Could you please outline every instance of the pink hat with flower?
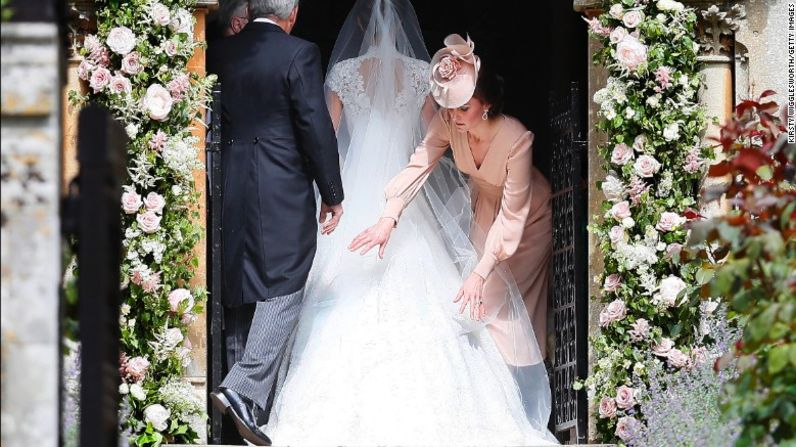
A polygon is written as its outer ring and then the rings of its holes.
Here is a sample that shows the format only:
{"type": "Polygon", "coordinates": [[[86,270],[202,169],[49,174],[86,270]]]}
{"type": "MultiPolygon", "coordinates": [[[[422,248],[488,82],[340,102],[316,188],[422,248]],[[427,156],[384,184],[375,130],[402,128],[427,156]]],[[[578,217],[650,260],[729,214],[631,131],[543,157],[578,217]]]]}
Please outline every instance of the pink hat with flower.
{"type": "Polygon", "coordinates": [[[431,61],[431,95],[442,108],[457,108],[466,103],[474,93],[480,67],[480,58],[474,54],[474,43],[469,36],[465,39],[457,34],[451,34],[443,40],[445,47],[436,52],[431,61]]]}

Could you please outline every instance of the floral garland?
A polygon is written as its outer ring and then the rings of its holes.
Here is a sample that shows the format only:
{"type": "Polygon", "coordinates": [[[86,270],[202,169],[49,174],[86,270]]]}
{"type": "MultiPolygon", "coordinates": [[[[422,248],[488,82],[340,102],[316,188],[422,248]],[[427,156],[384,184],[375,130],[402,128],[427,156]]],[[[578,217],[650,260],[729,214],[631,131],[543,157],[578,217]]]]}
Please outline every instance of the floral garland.
{"type": "Polygon", "coordinates": [[[206,292],[200,288],[193,290],[187,288],[198,262],[192,251],[201,238],[201,227],[196,223],[198,196],[194,188],[193,171],[202,167],[197,158],[198,139],[191,134],[192,125],[206,105],[214,76],[202,77],[187,71],[187,62],[203,43],[194,41],[193,0],[133,0],[102,2],[97,13],[97,33],[86,37],[79,51],[83,58],[78,69],[79,78],[88,83],[89,93],[84,96],[70,91],[70,100],[76,107],[90,100],[105,105],[124,126],[130,140],[127,150],[130,182],[121,197],[121,217],[124,229],[122,275],[121,342],[120,369],[125,419],[122,424],[130,443],[138,446],[159,445],[165,442],[196,443],[206,432],[206,417],[202,403],[182,374],[190,359],[190,344],[186,338],[187,328],[201,311],[206,292]]]}
{"type": "Polygon", "coordinates": [[[591,340],[596,361],[590,377],[575,387],[587,386],[589,398],[598,408],[597,430],[605,441],[631,445],[645,422],[637,396],[648,388],[648,375],[653,366],[675,371],[706,361],[710,356],[704,346],[709,331],[704,318],[716,309],[717,301],[702,301],[694,291],[699,282],[698,265],[681,260],[680,253],[687,237],[686,222],[699,216],[692,208],[696,206],[700,181],[711,151],[700,143],[705,121],[697,97],[701,84],[697,61],[699,46],[695,41],[696,12],[673,0],[616,0],[605,2],[603,15],[587,20],[590,35],[604,45],[595,55],[595,62],[605,66],[609,74],[607,86],[595,93],[594,100],[600,107],[598,128],[608,136],[608,142],[598,148],[608,177],[598,184],[607,199],[602,204],[603,220],[588,229],[599,239],[604,258],[605,272],[594,279],[603,287],[598,299],[604,306],[599,316],[600,333],[591,340]]]}

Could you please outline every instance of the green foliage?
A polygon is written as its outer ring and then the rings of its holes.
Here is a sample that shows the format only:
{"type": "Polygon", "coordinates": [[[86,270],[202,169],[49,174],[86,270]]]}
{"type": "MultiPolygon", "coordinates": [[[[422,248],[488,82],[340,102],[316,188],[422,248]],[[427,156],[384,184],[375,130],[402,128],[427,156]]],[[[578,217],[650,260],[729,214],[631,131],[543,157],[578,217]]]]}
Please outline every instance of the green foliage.
{"type": "Polygon", "coordinates": [[[735,346],[735,355],[739,357],[740,375],[727,390],[730,399],[726,411],[741,418],[744,427],[737,446],[784,445],[796,443],[796,183],[796,144],[787,144],[784,126],[776,116],[778,105],[768,99],[774,93],[768,90],[756,101],[745,101],[737,106],[735,117],[722,127],[719,139],[723,160],[710,168],[709,175],[718,181],[704,195],[711,200],[726,196],[733,208],[724,215],[695,224],[691,245],[696,252],[709,259],[719,259],[714,275],[702,288],[702,295],[724,296],[732,313],[746,321],[743,337],[735,346]]]}

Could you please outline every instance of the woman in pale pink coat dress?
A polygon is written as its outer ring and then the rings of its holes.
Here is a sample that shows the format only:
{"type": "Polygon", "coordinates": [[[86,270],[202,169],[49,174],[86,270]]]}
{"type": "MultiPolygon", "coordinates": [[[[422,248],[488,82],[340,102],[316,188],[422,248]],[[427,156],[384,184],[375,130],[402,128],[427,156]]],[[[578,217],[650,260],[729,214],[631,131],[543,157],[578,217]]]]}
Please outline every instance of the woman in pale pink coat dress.
{"type": "MultiPolygon", "coordinates": [[[[434,168],[450,146],[457,169],[469,176],[474,220],[469,238],[481,255],[479,262],[462,286],[456,298],[462,312],[469,304],[471,317],[479,319],[502,304],[505,294],[504,279],[494,272],[498,265],[510,271],[526,306],[541,353],[545,357],[548,269],[552,248],[551,189],[546,179],[532,164],[532,145],[534,137],[518,120],[501,113],[503,99],[502,82],[497,75],[479,69],[480,60],[465,47],[448,44],[448,51],[440,50],[432,61],[432,96],[442,107],[431,121],[425,138],[415,151],[407,167],[390,182],[386,189],[386,206],[378,223],[357,236],[348,248],[365,252],[378,245],[381,255],[404,209],[418,193],[434,168]]],[[[498,318],[487,326],[498,345],[508,350],[512,328],[498,318]]]]}

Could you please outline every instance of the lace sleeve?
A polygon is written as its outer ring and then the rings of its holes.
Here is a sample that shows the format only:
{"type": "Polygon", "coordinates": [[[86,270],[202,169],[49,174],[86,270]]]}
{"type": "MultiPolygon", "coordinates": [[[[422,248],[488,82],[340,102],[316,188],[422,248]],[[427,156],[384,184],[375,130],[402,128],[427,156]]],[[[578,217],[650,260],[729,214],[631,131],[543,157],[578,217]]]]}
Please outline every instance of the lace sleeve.
{"type": "Polygon", "coordinates": [[[430,90],[430,66],[427,62],[419,60],[414,60],[411,66],[410,76],[412,81],[412,85],[415,92],[419,98],[423,98],[429,94],[430,90]]]}

